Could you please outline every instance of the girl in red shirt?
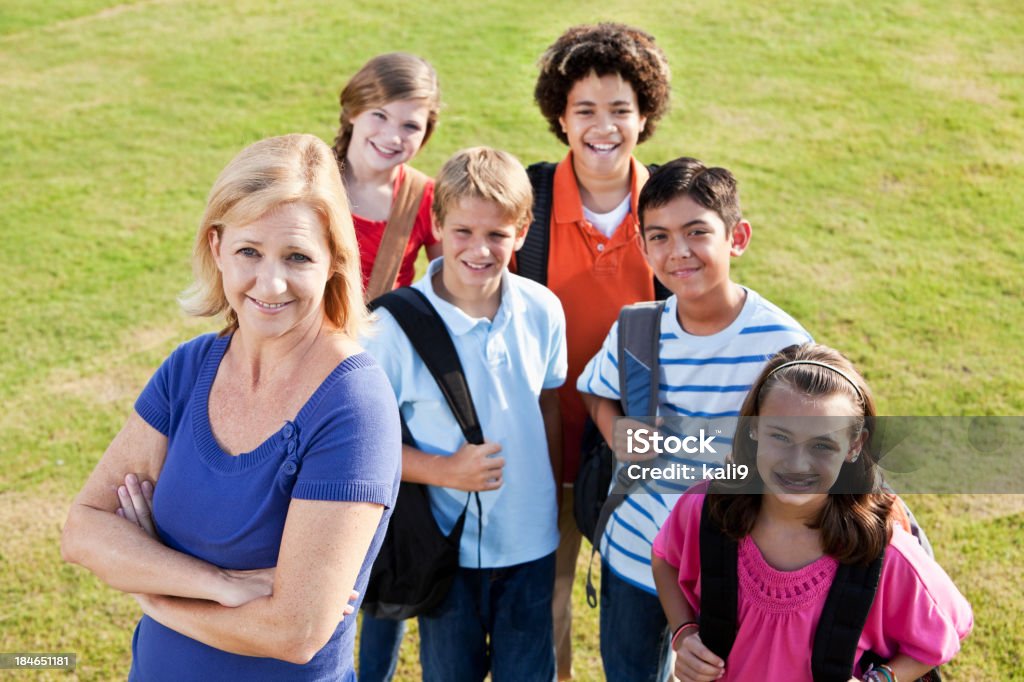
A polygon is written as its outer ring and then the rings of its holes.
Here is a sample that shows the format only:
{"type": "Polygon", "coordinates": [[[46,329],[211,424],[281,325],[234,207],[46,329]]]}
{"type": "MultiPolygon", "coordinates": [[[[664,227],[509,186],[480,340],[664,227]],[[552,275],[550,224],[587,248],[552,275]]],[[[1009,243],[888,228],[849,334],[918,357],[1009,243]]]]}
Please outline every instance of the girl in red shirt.
{"type": "MultiPolygon", "coordinates": [[[[406,53],[389,53],[372,58],[346,84],[340,95],[340,127],[334,143],[334,149],[351,207],[360,251],[364,289],[369,300],[395,287],[411,284],[415,273],[415,263],[421,248],[425,246],[429,259],[440,255],[440,247],[431,229],[430,212],[433,195],[433,181],[407,165],[429,139],[436,125],[440,106],[440,93],[435,69],[422,58],[406,53]],[[385,270],[374,280],[372,290],[368,288],[377,258],[389,255],[380,250],[386,226],[398,204],[402,189],[408,182],[412,193],[410,201],[419,201],[419,206],[395,276],[385,270]]],[[[400,243],[389,248],[402,248],[400,243]]]]}

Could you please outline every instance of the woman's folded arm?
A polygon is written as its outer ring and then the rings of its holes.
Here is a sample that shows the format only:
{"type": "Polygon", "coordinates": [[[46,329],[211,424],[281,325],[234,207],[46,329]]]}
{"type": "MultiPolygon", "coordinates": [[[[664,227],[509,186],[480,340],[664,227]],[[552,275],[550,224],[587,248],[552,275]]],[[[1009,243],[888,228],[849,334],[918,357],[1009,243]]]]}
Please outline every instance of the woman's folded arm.
{"type": "Polygon", "coordinates": [[[165,546],[136,523],[116,514],[120,506],[118,490],[125,482],[125,474],[136,473],[139,480],[157,481],[167,450],[167,438],[134,412],[112,442],[72,504],[62,535],[61,552],[65,561],[82,565],[111,587],[128,593],[149,593],[211,600],[228,604],[241,603],[245,595],[246,577],[243,573],[224,571],[213,565],[165,546]]]}
{"type": "Polygon", "coordinates": [[[236,608],[228,608],[206,601],[145,595],[137,597],[147,615],[169,628],[213,647],[238,654],[276,658],[299,664],[308,662],[329,640],[343,616],[361,567],[383,512],[383,507],[373,503],[320,501],[293,499],[290,504],[271,595],[253,600],[236,608]]]}

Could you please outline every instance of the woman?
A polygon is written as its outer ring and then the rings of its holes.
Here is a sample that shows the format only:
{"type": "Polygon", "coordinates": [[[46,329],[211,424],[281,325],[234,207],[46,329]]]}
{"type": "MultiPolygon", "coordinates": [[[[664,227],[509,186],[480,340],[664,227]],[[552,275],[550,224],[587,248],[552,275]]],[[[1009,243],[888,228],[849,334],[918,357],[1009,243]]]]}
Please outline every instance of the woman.
{"type": "Polygon", "coordinates": [[[145,613],[134,634],[131,679],[200,679],[353,680],[354,619],[343,620],[353,588],[362,591],[385,530],[400,476],[400,431],[397,410],[385,376],[355,342],[364,320],[358,249],[332,150],[312,135],[290,135],[261,141],[243,150],[220,174],[210,194],[193,252],[195,281],[181,301],[189,314],[211,316],[226,312],[226,329],[184,343],[164,362],[136,402],[134,413],[109,447],[72,506],[61,543],[65,560],[85,566],[111,587],[134,594],[145,613]]]}

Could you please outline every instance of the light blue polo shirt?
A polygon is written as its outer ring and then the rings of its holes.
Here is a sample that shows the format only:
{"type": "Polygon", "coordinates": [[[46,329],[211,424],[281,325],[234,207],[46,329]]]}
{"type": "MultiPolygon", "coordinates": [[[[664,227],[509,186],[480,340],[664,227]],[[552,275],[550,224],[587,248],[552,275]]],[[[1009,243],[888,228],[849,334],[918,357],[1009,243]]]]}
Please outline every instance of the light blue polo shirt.
{"type": "MultiPolygon", "coordinates": [[[[457,350],[486,440],[500,443],[505,460],[502,488],[480,493],[482,512],[482,539],[478,532],[478,517],[475,500],[469,506],[460,549],[460,567],[473,568],[479,567],[498,568],[533,561],[554,552],[558,543],[556,500],[545,431],[538,400],[542,389],[554,389],[564,383],[567,371],[564,314],[559,300],[545,287],[506,271],[502,273],[501,304],[493,320],[471,317],[436,294],[430,278],[443,267],[443,258],[431,261],[426,275],[412,286],[425,294],[442,318],[457,350]]],[[[392,316],[381,307],[373,331],[361,341],[390,379],[400,410],[421,451],[450,456],[466,441],[435,381],[392,316]]],[[[432,510],[443,532],[449,532],[466,503],[468,492],[431,486],[432,510]]]]}

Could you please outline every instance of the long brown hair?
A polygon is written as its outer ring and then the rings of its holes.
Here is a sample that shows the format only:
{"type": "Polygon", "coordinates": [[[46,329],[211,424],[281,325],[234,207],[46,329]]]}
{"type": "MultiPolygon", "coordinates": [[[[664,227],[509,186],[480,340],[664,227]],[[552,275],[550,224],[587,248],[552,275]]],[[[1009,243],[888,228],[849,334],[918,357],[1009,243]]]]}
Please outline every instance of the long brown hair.
{"type": "Polygon", "coordinates": [[[428,107],[428,116],[422,145],[426,144],[436,126],[441,105],[438,81],[436,72],[429,62],[417,56],[400,51],[376,56],[367,62],[348,82],[340,94],[340,124],[333,148],[339,167],[344,163],[353,130],[352,119],[368,109],[380,107],[397,100],[423,99],[428,107]]]}
{"type": "Polygon", "coordinates": [[[757,443],[751,436],[763,402],[774,387],[782,385],[805,395],[819,397],[842,395],[848,397],[859,414],[853,429],[867,430],[866,440],[856,461],[843,464],[836,482],[829,493],[826,503],[816,518],[807,526],[820,530],[824,552],[843,563],[865,564],[875,559],[888,543],[891,533],[891,510],[896,496],[882,493],[876,454],[872,444],[877,414],[874,399],[866,382],[846,357],[828,346],[809,344],[788,346],[769,360],[751,389],[742,407],[733,445],[733,462],[747,466],[751,473],[743,483],[730,485],[713,484],[709,493],[709,514],[727,535],[737,540],[751,533],[760,510],[763,484],[757,472],[757,443]],[[796,360],[805,363],[781,367],[796,360]]]}

